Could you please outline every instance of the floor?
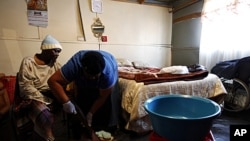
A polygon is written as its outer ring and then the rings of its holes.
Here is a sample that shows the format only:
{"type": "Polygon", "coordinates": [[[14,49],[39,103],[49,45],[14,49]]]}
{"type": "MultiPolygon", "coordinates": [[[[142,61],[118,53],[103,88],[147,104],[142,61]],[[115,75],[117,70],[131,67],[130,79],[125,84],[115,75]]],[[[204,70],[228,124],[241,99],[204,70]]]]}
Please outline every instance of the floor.
{"type": "Polygon", "coordinates": [[[222,112],[222,115],[214,121],[212,129],[213,134],[216,141],[230,141],[230,131],[229,129],[230,125],[249,125],[250,123],[250,110],[246,110],[246,111],[236,113],[232,112],[225,112],[227,111],[222,112]]]}
{"type": "MultiPolygon", "coordinates": [[[[230,139],[229,130],[229,126],[233,124],[250,124],[250,110],[245,111],[237,113],[232,113],[224,111],[222,113],[220,117],[219,117],[215,120],[211,130],[214,137],[215,141],[229,141],[230,139]]],[[[133,133],[126,131],[122,130],[118,130],[113,134],[114,138],[114,141],[149,141],[149,138],[150,134],[142,135],[137,135],[133,133]]],[[[79,141],[77,140],[69,139],[68,136],[67,124],[61,119],[62,115],[58,115],[57,118],[56,122],[57,128],[55,129],[56,141],[79,141]]],[[[1,123],[0,126],[0,139],[5,138],[4,141],[16,141],[16,139],[14,136],[14,131],[10,129],[12,129],[8,119],[7,120],[1,123]]],[[[30,141],[28,137],[23,140],[25,141],[30,141]]]]}

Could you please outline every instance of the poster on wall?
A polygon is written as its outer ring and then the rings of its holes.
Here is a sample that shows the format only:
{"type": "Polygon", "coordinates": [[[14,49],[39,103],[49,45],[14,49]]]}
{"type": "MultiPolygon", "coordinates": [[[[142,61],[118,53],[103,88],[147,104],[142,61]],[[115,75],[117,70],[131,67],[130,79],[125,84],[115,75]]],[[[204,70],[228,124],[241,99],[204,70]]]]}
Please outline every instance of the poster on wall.
{"type": "Polygon", "coordinates": [[[47,0],[27,0],[27,11],[28,21],[29,25],[41,27],[47,27],[48,25],[48,15],[47,4],[47,0]]]}

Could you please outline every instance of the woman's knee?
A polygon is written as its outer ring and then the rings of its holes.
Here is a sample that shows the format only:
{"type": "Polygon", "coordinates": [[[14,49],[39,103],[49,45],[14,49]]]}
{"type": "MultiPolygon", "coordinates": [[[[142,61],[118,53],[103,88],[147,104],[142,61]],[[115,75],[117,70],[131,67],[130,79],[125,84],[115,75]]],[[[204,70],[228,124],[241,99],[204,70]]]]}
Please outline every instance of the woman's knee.
{"type": "Polygon", "coordinates": [[[36,118],[35,124],[38,126],[42,127],[46,129],[46,128],[50,129],[48,128],[52,128],[54,121],[54,117],[52,113],[47,109],[44,109],[44,110],[40,112],[40,113],[36,118]]]}

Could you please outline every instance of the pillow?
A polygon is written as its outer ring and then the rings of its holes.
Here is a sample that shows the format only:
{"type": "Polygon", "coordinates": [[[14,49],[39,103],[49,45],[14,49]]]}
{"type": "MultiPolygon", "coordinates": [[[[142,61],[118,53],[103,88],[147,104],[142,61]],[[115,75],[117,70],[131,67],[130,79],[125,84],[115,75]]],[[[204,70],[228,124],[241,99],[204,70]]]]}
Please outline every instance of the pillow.
{"type": "Polygon", "coordinates": [[[165,67],[161,69],[159,73],[162,74],[160,73],[164,73],[179,74],[188,74],[189,72],[187,66],[168,66],[170,67],[165,67]]]}
{"type": "Polygon", "coordinates": [[[133,66],[132,62],[127,59],[121,58],[117,58],[116,60],[119,67],[132,67],[133,66]]]}
{"type": "Polygon", "coordinates": [[[134,68],[138,69],[142,69],[155,68],[159,68],[149,64],[142,61],[133,61],[132,63],[134,67],[134,68]]]}

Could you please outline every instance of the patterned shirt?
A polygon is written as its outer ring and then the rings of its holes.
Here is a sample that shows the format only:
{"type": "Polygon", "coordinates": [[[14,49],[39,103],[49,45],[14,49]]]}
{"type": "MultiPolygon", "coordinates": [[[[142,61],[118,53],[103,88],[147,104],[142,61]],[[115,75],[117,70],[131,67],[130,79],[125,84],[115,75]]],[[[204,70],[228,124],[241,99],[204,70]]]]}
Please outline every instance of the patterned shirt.
{"type": "Polygon", "coordinates": [[[56,72],[55,71],[60,69],[61,66],[60,63],[56,62],[52,65],[38,65],[35,60],[34,57],[27,57],[22,60],[22,61],[18,75],[19,84],[20,90],[20,95],[25,99],[31,99],[36,100],[42,102],[46,104],[50,104],[52,101],[53,100],[43,95],[42,96],[42,92],[45,92],[50,90],[49,85],[48,87],[47,81],[52,74],[56,72]]]}

